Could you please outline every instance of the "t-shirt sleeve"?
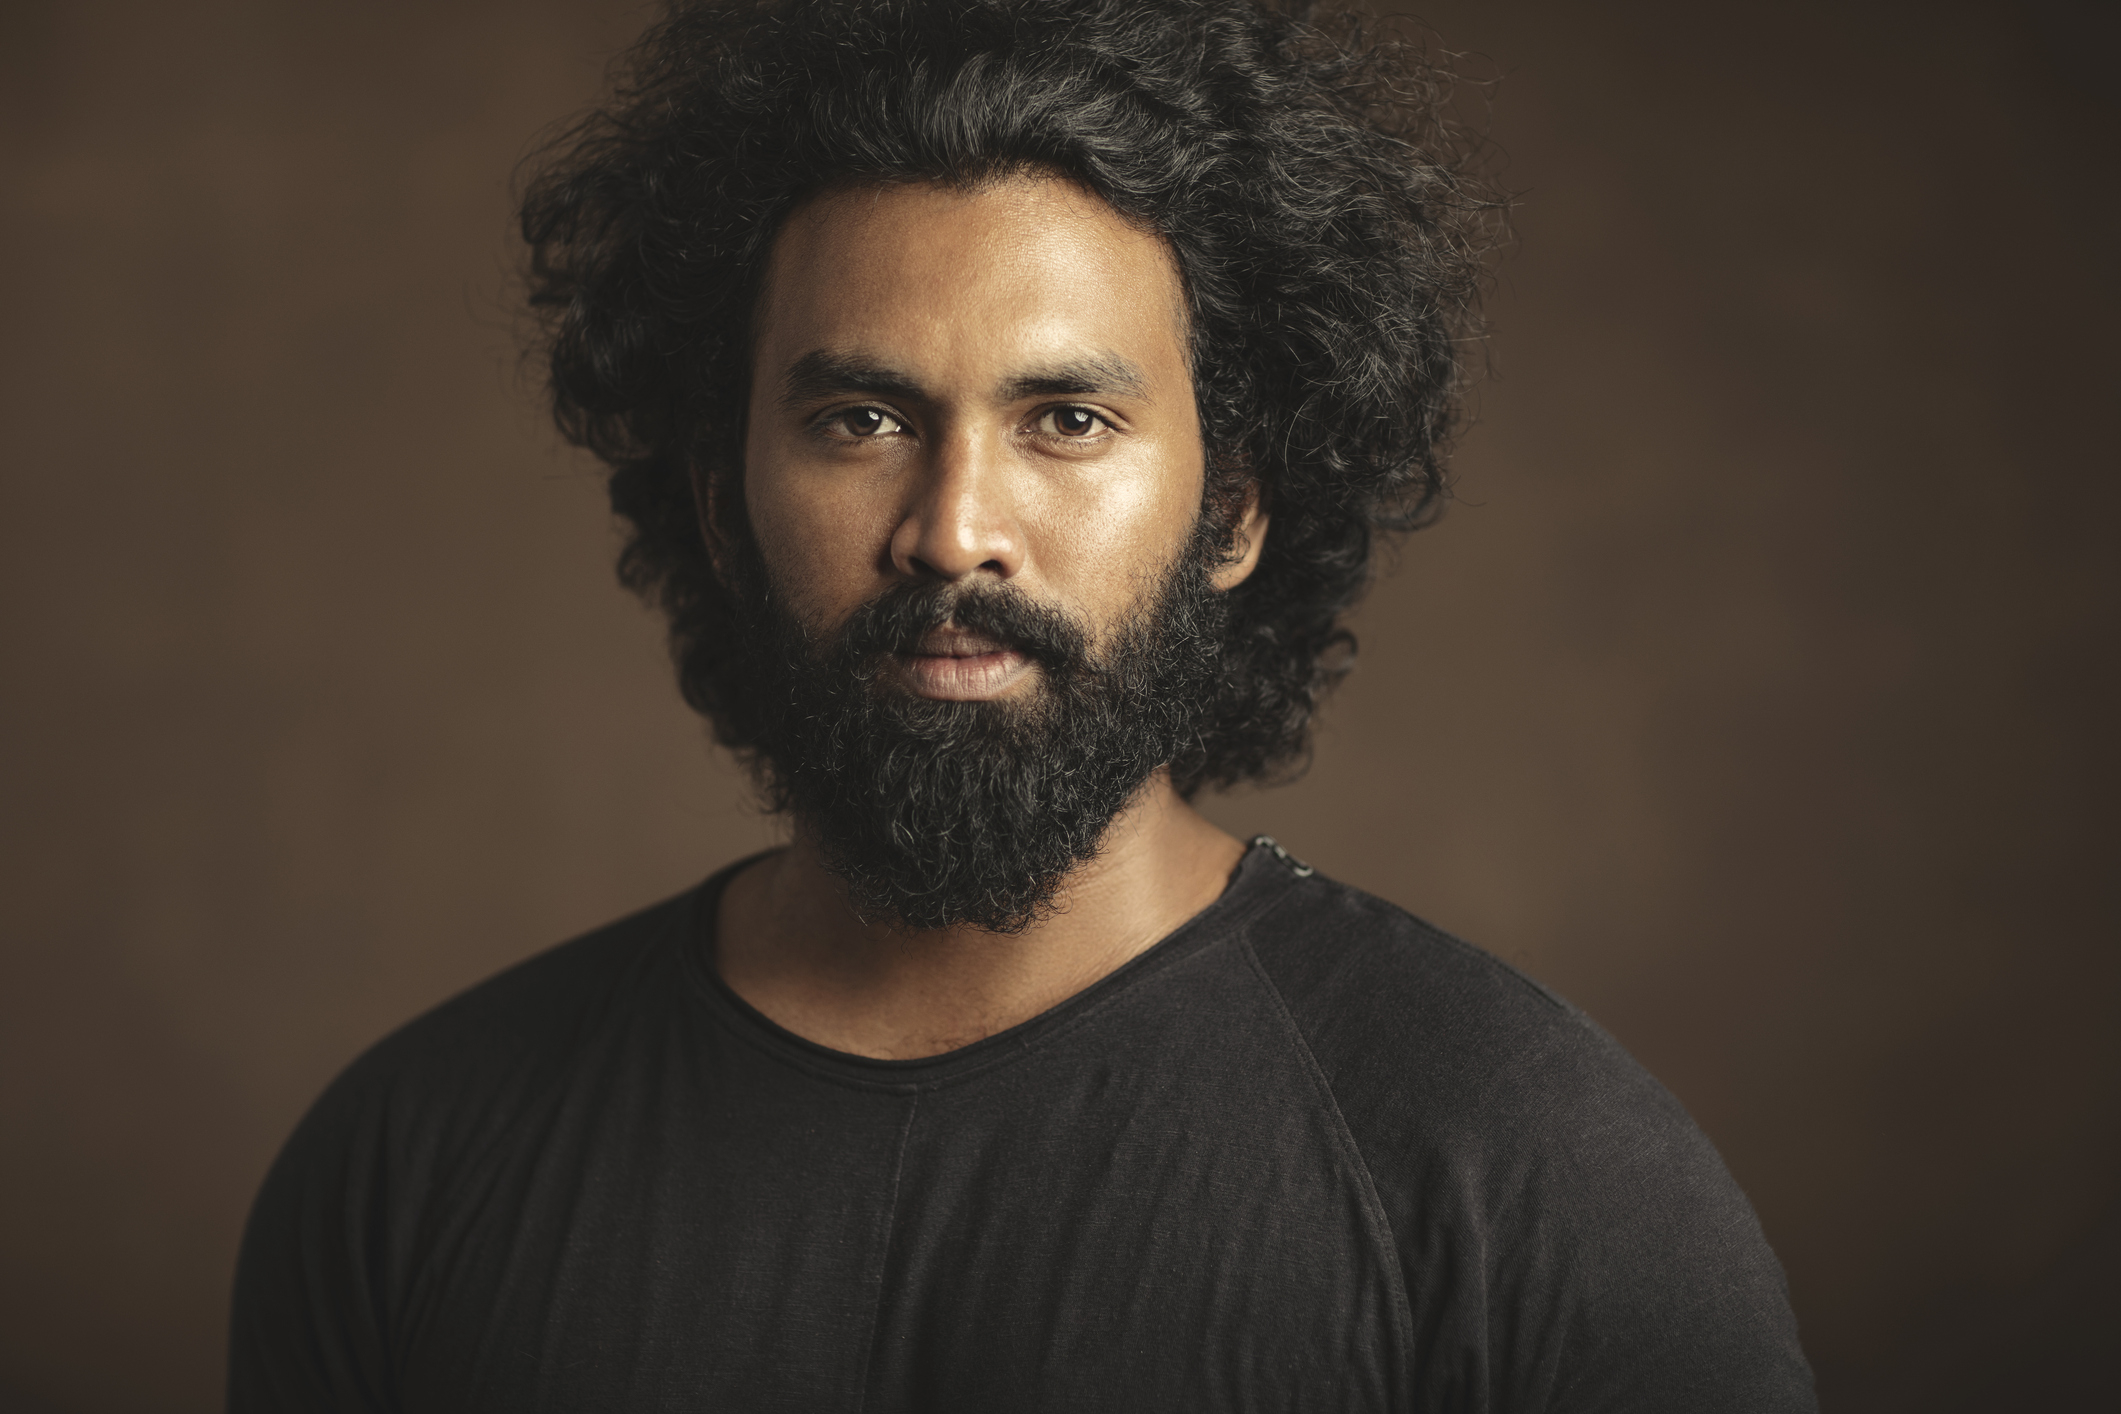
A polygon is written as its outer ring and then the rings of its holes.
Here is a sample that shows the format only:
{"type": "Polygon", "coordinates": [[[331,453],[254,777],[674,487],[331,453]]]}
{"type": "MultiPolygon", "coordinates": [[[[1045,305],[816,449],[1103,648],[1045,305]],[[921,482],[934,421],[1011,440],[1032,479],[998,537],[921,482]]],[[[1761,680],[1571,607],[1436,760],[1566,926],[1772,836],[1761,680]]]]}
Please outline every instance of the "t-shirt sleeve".
{"type": "Polygon", "coordinates": [[[1746,1199],[1710,1143],[1674,1098],[1581,1013],[1495,959],[1369,896],[1328,883],[1255,939],[1255,950],[1311,1050],[1364,1164],[1399,1253],[1418,1368],[1411,1372],[1417,1408],[1473,1414],[1814,1414],[1817,1406],[1780,1268],[1746,1199]]]}
{"type": "Polygon", "coordinates": [[[661,941],[689,904],[683,895],[580,939],[540,953],[439,1006],[377,1043],[329,1086],[290,1136],[255,1200],[238,1258],[231,1328],[228,1407],[232,1414],[365,1414],[402,1408],[401,1392],[418,1382],[444,1269],[462,1270],[463,1253],[438,1257],[458,1201],[480,1202],[486,1161],[508,1170],[541,1132],[538,1117],[557,1092],[553,1079],[571,1064],[573,1039],[661,941]]]}
{"type": "Polygon", "coordinates": [[[1811,1414],[1817,1406],[1780,1269],[1745,1198],[1712,1146],[1670,1094],[1584,1019],[1570,1012],[1567,1026],[1589,1034],[1528,1068],[1552,1082],[1542,1093],[1494,1096],[1514,1132],[1487,1150],[1488,1169],[1470,1178],[1463,1199],[1485,1214],[1483,1275],[1487,1338],[1472,1376],[1491,1393],[1486,1408],[1547,1414],[1811,1414]]]}
{"type": "Polygon", "coordinates": [[[396,1410],[386,1321],[388,1248],[385,1226],[389,1192],[382,1106],[358,1065],[322,1095],[285,1145],[253,1204],[238,1258],[231,1327],[228,1399],[230,1414],[305,1414],[309,1411],[358,1414],[396,1410]]]}

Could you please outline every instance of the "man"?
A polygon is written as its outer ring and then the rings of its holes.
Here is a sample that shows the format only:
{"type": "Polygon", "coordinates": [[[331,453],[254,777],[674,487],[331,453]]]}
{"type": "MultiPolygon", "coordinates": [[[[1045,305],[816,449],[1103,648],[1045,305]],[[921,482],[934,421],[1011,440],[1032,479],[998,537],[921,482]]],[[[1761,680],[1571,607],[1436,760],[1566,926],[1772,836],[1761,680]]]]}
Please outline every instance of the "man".
{"type": "Polygon", "coordinates": [[[383,1041],[330,1089],[291,1141],[258,1200],[239,1273],[231,1399],[236,1410],[1808,1410],[1813,1401],[1777,1267],[1735,1185],[1676,1103],[1577,1012],[1489,957],[1196,813],[1199,788],[1268,776],[1302,755],[1313,705],[1345,664],[1338,619],[1366,582],[1373,542],[1433,502],[1483,219],[1410,59],[1231,0],[712,0],[680,7],[642,42],[612,107],[562,140],[523,211],[562,427],[610,463],[615,508],[633,527],[622,573],[668,611],[683,688],[794,826],[789,848],[729,867],[692,892],[518,966],[383,1041]]]}

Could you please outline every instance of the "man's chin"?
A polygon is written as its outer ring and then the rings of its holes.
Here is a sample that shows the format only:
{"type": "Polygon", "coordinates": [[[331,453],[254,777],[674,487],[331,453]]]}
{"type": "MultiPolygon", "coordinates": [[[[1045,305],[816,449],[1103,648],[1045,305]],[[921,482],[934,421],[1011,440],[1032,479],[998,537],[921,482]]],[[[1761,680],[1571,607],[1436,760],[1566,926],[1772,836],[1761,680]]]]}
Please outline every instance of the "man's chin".
{"type": "Polygon", "coordinates": [[[797,828],[811,837],[828,869],[838,877],[854,910],[867,921],[912,930],[969,927],[1000,935],[1018,934],[1050,914],[1063,880],[1084,858],[1057,837],[1039,841],[1026,850],[1009,848],[987,832],[952,828],[958,823],[916,813],[891,815],[890,820],[839,818],[803,822],[797,828]]]}
{"type": "Polygon", "coordinates": [[[1195,711],[1211,696],[1219,666],[1211,612],[1219,603],[1190,561],[1094,652],[1097,637],[1082,626],[1000,594],[934,603],[934,595],[889,596],[856,613],[820,654],[815,639],[788,626],[762,646],[762,731],[754,759],[770,806],[793,814],[863,915],[921,929],[966,925],[997,933],[1019,932],[1049,911],[1062,880],[1097,853],[1109,826],[1149,776],[1193,740],[1195,711]]]}

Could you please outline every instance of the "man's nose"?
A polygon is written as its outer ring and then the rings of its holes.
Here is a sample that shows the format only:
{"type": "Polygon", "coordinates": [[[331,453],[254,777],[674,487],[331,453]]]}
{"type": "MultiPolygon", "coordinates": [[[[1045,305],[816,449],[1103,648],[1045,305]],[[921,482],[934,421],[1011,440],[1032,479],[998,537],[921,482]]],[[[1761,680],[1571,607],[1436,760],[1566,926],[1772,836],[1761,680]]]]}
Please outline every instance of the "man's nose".
{"type": "Polygon", "coordinates": [[[907,576],[953,582],[985,571],[1002,580],[1012,579],[1023,566],[1024,546],[1015,500],[1017,490],[1002,433],[980,427],[963,427],[937,438],[921,461],[905,509],[889,544],[893,567],[907,576]]]}

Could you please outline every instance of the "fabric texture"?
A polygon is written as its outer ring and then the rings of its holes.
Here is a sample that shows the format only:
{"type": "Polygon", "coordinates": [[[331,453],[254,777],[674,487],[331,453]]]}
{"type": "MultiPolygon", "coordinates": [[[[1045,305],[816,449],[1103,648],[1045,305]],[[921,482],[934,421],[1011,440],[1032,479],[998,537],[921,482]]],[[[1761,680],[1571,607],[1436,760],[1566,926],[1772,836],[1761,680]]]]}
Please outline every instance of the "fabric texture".
{"type": "Polygon", "coordinates": [[[863,1060],[804,1042],[749,1009],[712,973],[711,929],[724,872],[692,892],[525,962],[424,1016],[370,1050],[330,1087],[292,1136],[257,1198],[239,1265],[229,1394],[235,1414],[304,1411],[1102,1411],[1808,1411],[1817,1408],[1780,1273],[1745,1199],[1679,1104],[1578,1011],[1495,959],[1258,843],[1214,906],[1112,975],[1039,1018],[957,1052],[918,1061],[863,1060]]]}

